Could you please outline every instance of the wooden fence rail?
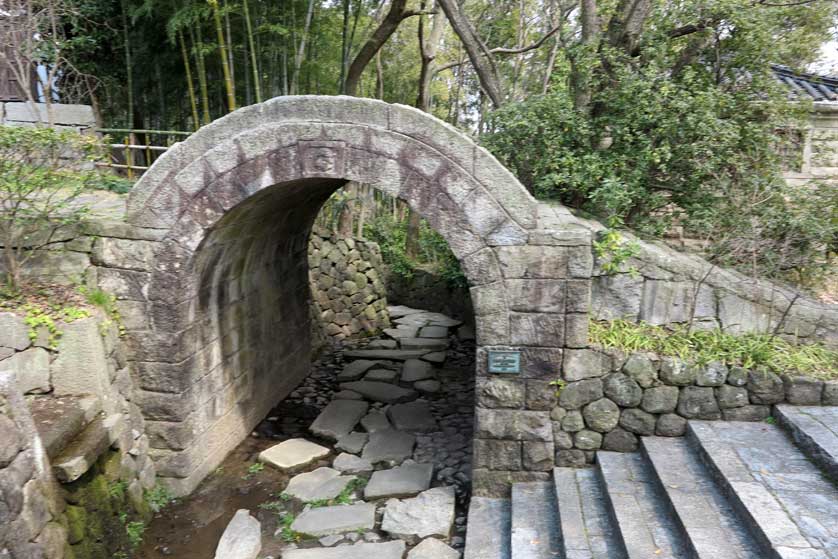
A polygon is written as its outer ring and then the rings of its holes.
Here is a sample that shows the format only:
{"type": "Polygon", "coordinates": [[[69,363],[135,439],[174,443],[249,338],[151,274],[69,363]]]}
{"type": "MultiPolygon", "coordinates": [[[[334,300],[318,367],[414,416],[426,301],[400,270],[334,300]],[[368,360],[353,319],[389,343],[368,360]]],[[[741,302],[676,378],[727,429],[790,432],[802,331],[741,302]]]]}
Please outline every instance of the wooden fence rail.
{"type": "Polygon", "coordinates": [[[105,142],[110,152],[107,160],[96,164],[102,167],[124,170],[129,179],[133,179],[137,176],[141,176],[161,154],[168,150],[173,144],[191,135],[191,132],[163,130],[127,129],[109,128],[99,128],[95,131],[104,137],[112,137],[121,138],[122,142],[105,142]]]}

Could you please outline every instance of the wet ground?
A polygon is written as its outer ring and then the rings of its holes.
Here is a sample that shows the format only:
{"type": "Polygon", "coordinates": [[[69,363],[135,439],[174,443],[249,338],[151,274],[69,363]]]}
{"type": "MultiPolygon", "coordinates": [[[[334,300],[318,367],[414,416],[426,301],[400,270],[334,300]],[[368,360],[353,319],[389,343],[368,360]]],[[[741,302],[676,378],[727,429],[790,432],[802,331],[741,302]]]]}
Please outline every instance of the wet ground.
{"type": "MultiPolygon", "coordinates": [[[[217,543],[236,509],[248,509],[262,523],[263,545],[260,557],[280,557],[282,548],[319,546],[318,541],[299,541],[285,529],[282,520],[298,515],[304,505],[281,494],[291,476],[256,461],[260,452],[284,440],[300,437],[331,447],[333,442],[320,440],[307,431],[309,426],[340,389],[335,376],[344,368],[343,351],[374,346],[381,337],[361,341],[348,341],[323,354],[313,365],[311,374],[294,392],[276,406],[245,440],[227,457],[223,464],[188,497],[177,501],[159,513],[148,526],[143,543],[134,556],[138,559],[158,559],[166,557],[181,559],[208,559],[213,557],[217,543]]],[[[462,551],[470,490],[471,444],[473,427],[474,343],[467,339],[463,340],[451,333],[446,361],[436,370],[441,386],[439,393],[423,395],[440,427],[437,431],[417,434],[413,460],[434,464],[434,486],[453,486],[456,493],[456,518],[449,544],[462,551]]],[[[347,534],[347,541],[359,540],[374,541],[390,539],[385,533],[347,534]]],[[[332,465],[336,452],[307,467],[305,471],[332,465]]],[[[372,408],[385,408],[384,404],[372,404],[372,408]]],[[[360,490],[351,498],[360,500],[360,490]]]]}

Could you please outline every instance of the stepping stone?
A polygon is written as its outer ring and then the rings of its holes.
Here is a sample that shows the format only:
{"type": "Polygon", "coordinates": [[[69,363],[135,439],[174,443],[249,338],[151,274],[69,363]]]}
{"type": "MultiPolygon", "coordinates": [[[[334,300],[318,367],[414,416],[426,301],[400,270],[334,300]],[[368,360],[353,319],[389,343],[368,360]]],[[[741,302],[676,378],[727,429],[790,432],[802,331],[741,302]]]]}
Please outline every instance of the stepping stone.
{"type": "Polygon", "coordinates": [[[422,393],[430,394],[434,394],[440,391],[441,385],[439,381],[435,380],[422,380],[414,383],[414,388],[422,393]]]}
{"type": "MultiPolygon", "coordinates": [[[[414,358],[418,358],[429,352],[426,350],[410,350],[398,349],[390,350],[382,349],[374,350],[353,350],[344,352],[344,357],[348,359],[382,360],[388,360],[403,361],[414,358]]],[[[338,380],[344,380],[342,377],[338,380]]]]}
{"type": "Polygon", "coordinates": [[[363,450],[362,457],[374,464],[380,462],[393,462],[400,463],[411,456],[415,443],[415,436],[411,434],[391,429],[378,431],[371,434],[369,441],[363,450]]]}
{"type": "Polygon", "coordinates": [[[356,476],[341,476],[340,472],[334,469],[326,467],[322,467],[313,471],[297,475],[290,480],[284,492],[304,502],[335,499],[350,482],[354,480],[356,476]]]}
{"type": "Polygon", "coordinates": [[[217,546],[214,559],[256,559],[261,551],[261,524],[256,518],[252,517],[247,509],[240,509],[235,514],[223,533],[217,546]]]}
{"type": "Polygon", "coordinates": [[[362,359],[360,360],[351,362],[344,367],[341,373],[337,374],[337,379],[339,382],[356,380],[360,378],[371,368],[377,363],[375,361],[362,359]]]}
{"type": "Polygon", "coordinates": [[[448,346],[448,342],[446,339],[426,338],[403,338],[399,340],[400,345],[403,350],[423,350],[437,351],[446,349],[448,346]]]}
{"type": "Polygon", "coordinates": [[[453,487],[437,487],[423,492],[414,498],[401,500],[395,499],[388,500],[384,512],[381,529],[395,537],[409,540],[431,536],[437,536],[443,538],[449,537],[455,516],[455,495],[453,487]]]}
{"type": "Polygon", "coordinates": [[[307,536],[318,537],[362,530],[372,530],[375,524],[375,505],[360,502],[359,504],[320,507],[310,509],[301,513],[290,526],[293,531],[307,536]]]}
{"type": "Polygon", "coordinates": [[[448,328],[441,326],[428,326],[422,327],[419,331],[419,338],[438,338],[447,339],[448,335],[448,328]]]}
{"type": "Polygon", "coordinates": [[[385,369],[374,369],[369,371],[364,378],[365,381],[369,381],[393,383],[397,379],[398,375],[397,371],[393,370],[385,369]]]}
{"type": "Polygon", "coordinates": [[[416,359],[410,359],[405,361],[401,374],[401,382],[406,383],[411,383],[422,380],[434,378],[435,374],[430,363],[416,359]]]}
{"type": "Polygon", "coordinates": [[[363,400],[363,396],[356,392],[349,390],[341,390],[333,395],[333,400],[337,400],[341,399],[348,400],[363,400]]]}
{"type": "Polygon", "coordinates": [[[317,444],[302,438],[288,439],[261,452],[258,457],[259,462],[271,465],[281,470],[291,470],[306,466],[319,459],[326,457],[330,453],[330,449],[317,444]]]}
{"type": "Polygon", "coordinates": [[[397,340],[401,338],[405,338],[416,337],[418,333],[419,327],[411,326],[400,325],[396,328],[392,328],[384,329],[383,332],[387,335],[397,340]]]}
{"type": "Polygon", "coordinates": [[[402,559],[406,550],[405,542],[397,540],[383,543],[370,543],[360,542],[350,546],[343,545],[338,547],[301,549],[286,550],[282,552],[282,559],[402,559]]]}
{"type": "Polygon", "coordinates": [[[374,340],[367,345],[367,349],[395,349],[399,346],[395,340],[374,340]]]}
{"type": "Polygon", "coordinates": [[[421,542],[408,553],[407,559],[460,559],[460,553],[454,549],[437,539],[431,537],[425,539],[421,542]]]}
{"type": "Polygon", "coordinates": [[[356,474],[370,472],[374,470],[372,463],[355,455],[346,453],[342,453],[333,461],[333,468],[347,474],[356,474]]]}
{"type": "Polygon", "coordinates": [[[337,440],[350,433],[362,417],[367,413],[369,406],[366,402],[353,400],[341,400],[331,401],[310,426],[309,430],[316,435],[333,440],[337,440]]]}
{"type": "Polygon", "coordinates": [[[426,464],[412,463],[390,469],[375,471],[372,475],[364,491],[364,499],[371,499],[387,497],[410,497],[429,489],[433,472],[433,464],[426,464]]]}
{"type": "Polygon", "coordinates": [[[443,364],[447,357],[447,351],[439,351],[425,354],[421,359],[428,362],[435,364],[443,364]]]}
{"type": "Polygon", "coordinates": [[[414,401],[414,402],[390,406],[386,412],[395,429],[411,432],[431,432],[440,429],[435,419],[427,402],[421,401],[414,401]]]}
{"type": "Polygon", "coordinates": [[[356,454],[360,453],[367,442],[369,436],[367,433],[357,432],[353,432],[340,438],[336,443],[335,448],[349,453],[356,454]]]}
{"type": "Polygon", "coordinates": [[[392,426],[384,413],[376,410],[373,410],[361,419],[361,426],[369,433],[373,433],[377,431],[388,430],[392,429],[392,426]]]}
{"type": "Polygon", "coordinates": [[[407,306],[399,305],[393,306],[388,306],[388,312],[392,320],[393,319],[398,318],[413,314],[423,313],[426,312],[420,309],[415,309],[407,306]]]}
{"type": "Polygon", "coordinates": [[[375,401],[386,403],[397,403],[411,401],[417,398],[418,394],[413,390],[400,387],[390,383],[367,381],[366,380],[339,384],[341,389],[348,389],[360,393],[366,398],[375,401]]]}
{"type": "Polygon", "coordinates": [[[398,318],[392,321],[396,324],[400,326],[414,326],[418,328],[423,327],[429,324],[429,319],[425,313],[417,313],[407,316],[398,318]]]}
{"type": "Polygon", "coordinates": [[[343,536],[339,534],[327,536],[318,539],[318,543],[325,547],[330,547],[343,540],[343,536]]]}

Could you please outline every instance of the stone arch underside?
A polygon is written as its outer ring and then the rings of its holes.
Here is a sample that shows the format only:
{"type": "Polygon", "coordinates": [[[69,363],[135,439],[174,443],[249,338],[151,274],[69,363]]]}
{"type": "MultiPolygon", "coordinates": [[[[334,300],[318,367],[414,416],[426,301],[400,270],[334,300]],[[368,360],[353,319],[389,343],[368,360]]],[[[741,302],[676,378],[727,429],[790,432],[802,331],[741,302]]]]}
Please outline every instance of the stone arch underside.
{"type": "MultiPolygon", "coordinates": [[[[161,157],[136,186],[129,201],[129,223],[161,230],[153,267],[142,279],[148,329],[130,334],[138,404],[144,414],[158,473],[177,494],[188,493],[237,445],[274,404],[296,386],[309,371],[309,328],[306,247],[311,224],[327,197],[347,181],[362,181],[406,202],[442,234],[461,263],[473,293],[478,339],[478,384],[484,372],[487,348],[514,348],[522,350],[522,373],[514,380],[532,399],[500,413],[507,421],[488,436],[516,446],[541,444],[552,455],[548,404],[534,400],[560,372],[563,347],[585,345],[591,269],[590,232],[572,224],[573,218],[563,209],[539,205],[503,165],[461,133],[428,115],[407,107],[352,97],[283,97],[240,110],[205,127],[161,157]]],[[[497,407],[478,397],[478,406],[497,407]]]]}

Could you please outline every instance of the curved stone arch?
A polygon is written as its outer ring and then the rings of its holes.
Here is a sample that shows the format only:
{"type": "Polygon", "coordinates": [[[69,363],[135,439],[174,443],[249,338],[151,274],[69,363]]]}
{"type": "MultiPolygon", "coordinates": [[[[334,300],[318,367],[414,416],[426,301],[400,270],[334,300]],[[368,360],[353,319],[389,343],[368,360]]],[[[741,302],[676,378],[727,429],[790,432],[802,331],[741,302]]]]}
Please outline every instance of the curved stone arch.
{"type": "MultiPolygon", "coordinates": [[[[255,325],[229,327],[227,315],[255,313],[270,297],[248,277],[261,273],[297,292],[305,288],[300,263],[311,223],[328,195],[346,181],[362,181],[405,201],[444,237],[462,264],[472,290],[479,347],[523,348],[522,390],[553,379],[561,366],[561,351],[568,337],[578,338],[589,298],[590,254],[587,237],[555,235],[564,214],[539,205],[507,169],[462,133],[427,114],[408,107],[349,97],[282,97],[236,111],[203,128],[160,158],[135,186],[128,203],[128,221],[135,226],[162,230],[145,289],[148,328],[133,344],[139,404],[145,416],[159,471],[177,493],[189,492],[264,415],[268,401],[253,403],[254,395],[270,392],[263,369],[302,360],[299,348],[282,347],[260,361],[252,356],[276,322],[264,317],[249,317],[255,325]],[[253,253],[272,251],[278,255],[269,262],[254,261],[253,253]],[[231,401],[241,409],[231,416],[231,401]]],[[[283,320],[304,321],[302,306],[289,303],[283,320]]],[[[301,380],[302,369],[288,376],[301,380]]]]}

